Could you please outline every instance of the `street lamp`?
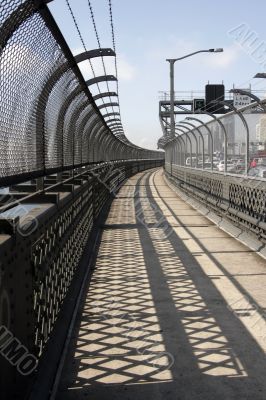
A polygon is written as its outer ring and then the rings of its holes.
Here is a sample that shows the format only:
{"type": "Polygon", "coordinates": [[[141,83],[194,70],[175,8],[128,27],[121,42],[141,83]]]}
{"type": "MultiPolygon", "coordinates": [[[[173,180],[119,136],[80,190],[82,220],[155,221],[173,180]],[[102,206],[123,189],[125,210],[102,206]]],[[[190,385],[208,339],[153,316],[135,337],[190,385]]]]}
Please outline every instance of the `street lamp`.
{"type": "Polygon", "coordinates": [[[214,53],[223,52],[223,48],[215,48],[217,49],[200,50],[189,54],[179,58],[173,59],[166,59],[166,61],[168,61],[170,65],[170,118],[171,134],[174,138],[175,130],[174,107],[175,96],[174,93],[174,66],[175,62],[187,58],[196,54],[201,53],[207,52],[214,53]]]}
{"type": "Polygon", "coordinates": [[[266,78],[266,73],[258,73],[252,78],[266,78]]]}

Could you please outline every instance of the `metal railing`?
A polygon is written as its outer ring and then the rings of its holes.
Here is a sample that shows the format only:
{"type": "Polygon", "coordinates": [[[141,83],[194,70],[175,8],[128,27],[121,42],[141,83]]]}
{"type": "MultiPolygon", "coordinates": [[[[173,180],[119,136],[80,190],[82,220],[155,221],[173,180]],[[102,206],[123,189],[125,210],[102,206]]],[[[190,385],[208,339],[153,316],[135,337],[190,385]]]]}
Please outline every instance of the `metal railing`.
{"type": "Polygon", "coordinates": [[[266,180],[262,180],[257,178],[247,178],[243,176],[236,176],[232,174],[225,175],[208,171],[203,171],[170,164],[166,161],[165,166],[166,173],[181,190],[187,193],[189,197],[193,197],[202,203],[203,206],[209,208],[217,214],[224,217],[228,220],[232,221],[235,227],[239,227],[239,235],[243,231],[256,238],[261,244],[261,248],[266,249],[266,180]]]}
{"type": "Polygon", "coordinates": [[[71,295],[71,287],[76,284],[78,277],[82,273],[80,261],[87,246],[94,225],[108,200],[112,198],[124,180],[140,171],[162,165],[162,160],[130,160],[111,162],[106,162],[77,171],[70,177],[63,175],[61,182],[56,182],[56,175],[47,177],[44,181],[44,189],[36,192],[36,186],[34,182],[13,186],[8,193],[3,193],[0,197],[2,216],[0,220],[0,339],[0,364],[1,374],[0,379],[1,399],[24,399],[29,391],[38,369],[38,363],[42,360],[51,339],[59,316],[66,299],[71,295]],[[25,359],[31,355],[22,375],[21,367],[25,359]],[[8,330],[10,335],[3,334],[3,329],[8,330]]]}
{"type": "MultiPolygon", "coordinates": [[[[248,105],[238,109],[231,106],[232,110],[224,115],[218,116],[202,111],[195,114],[183,121],[178,122],[175,137],[171,137],[166,127],[164,127],[164,134],[159,140],[159,146],[165,150],[167,163],[168,162],[181,166],[189,166],[194,169],[198,167],[192,163],[192,157],[197,157],[197,161],[201,161],[201,169],[205,169],[204,158],[212,162],[214,154],[219,154],[220,160],[224,161],[224,168],[223,172],[227,174],[228,165],[231,159],[242,159],[244,162],[241,169],[236,168],[235,173],[241,172],[247,175],[250,165],[251,158],[259,157],[260,149],[262,154],[266,153],[266,132],[265,123],[266,119],[265,108],[266,100],[262,100],[258,102],[254,101],[248,105]],[[193,127],[189,120],[193,120],[193,116],[203,121],[198,121],[197,125],[193,127]],[[187,135],[192,143],[192,149],[188,145],[187,135]],[[208,121],[204,121],[205,114],[212,118],[208,121]],[[180,132],[180,128],[187,130],[184,133],[180,132]],[[182,145],[181,140],[186,142],[182,145]],[[237,143],[239,148],[234,147],[237,143]],[[201,155],[201,159],[199,160],[199,155],[201,155]]],[[[209,169],[214,169],[212,164],[209,169]]]]}

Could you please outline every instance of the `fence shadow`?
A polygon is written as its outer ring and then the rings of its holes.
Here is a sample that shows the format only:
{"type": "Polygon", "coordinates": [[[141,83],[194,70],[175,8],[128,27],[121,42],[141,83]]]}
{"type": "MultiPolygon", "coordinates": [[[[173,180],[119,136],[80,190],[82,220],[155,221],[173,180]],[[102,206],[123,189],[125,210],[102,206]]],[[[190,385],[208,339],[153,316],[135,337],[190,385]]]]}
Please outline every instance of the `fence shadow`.
{"type": "MultiPolygon", "coordinates": [[[[89,397],[96,400],[105,398],[118,399],[187,399],[264,399],[266,387],[264,376],[266,364],[265,355],[261,347],[232,310],[215,284],[215,279],[219,278],[217,270],[205,263],[205,268],[213,269],[214,275],[210,277],[205,272],[200,257],[211,256],[211,251],[204,248],[201,242],[215,232],[217,240],[223,240],[227,236],[205,219],[197,216],[192,208],[182,201],[158,178],[153,182],[153,172],[146,172],[131,178],[121,189],[113,204],[105,224],[102,228],[102,238],[94,270],[80,308],[61,379],[57,399],[76,399],[89,397]],[[192,233],[186,231],[185,218],[189,219],[193,229],[206,228],[191,244],[192,233]],[[171,219],[178,209],[184,221],[171,219]],[[170,207],[175,204],[175,211],[170,207]]],[[[235,251],[245,252],[245,248],[241,247],[235,251]]],[[[219,267],[214,257],[211,262],[219,267]]]]}

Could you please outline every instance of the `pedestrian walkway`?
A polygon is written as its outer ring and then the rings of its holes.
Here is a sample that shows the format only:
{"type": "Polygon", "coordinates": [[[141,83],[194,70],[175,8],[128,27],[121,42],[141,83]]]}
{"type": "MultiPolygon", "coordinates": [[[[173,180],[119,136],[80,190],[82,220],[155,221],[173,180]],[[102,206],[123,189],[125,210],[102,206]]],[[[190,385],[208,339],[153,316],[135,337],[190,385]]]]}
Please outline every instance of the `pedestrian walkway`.
{"type": "Polygon", "coordinates": [[[265,260],[220,229],[181,199],[166,183],[162,169],[140,173],[129,179],[119,192],[113,202],[108,216],[102,228],[102,235],[94,269],[81,302],[65,360],[56,400],[77,400],[87,398],[93,400],[179,400],[225,400],[266,399],[266,360],[265,356],[266,342],[266,264],[265,260]]]}

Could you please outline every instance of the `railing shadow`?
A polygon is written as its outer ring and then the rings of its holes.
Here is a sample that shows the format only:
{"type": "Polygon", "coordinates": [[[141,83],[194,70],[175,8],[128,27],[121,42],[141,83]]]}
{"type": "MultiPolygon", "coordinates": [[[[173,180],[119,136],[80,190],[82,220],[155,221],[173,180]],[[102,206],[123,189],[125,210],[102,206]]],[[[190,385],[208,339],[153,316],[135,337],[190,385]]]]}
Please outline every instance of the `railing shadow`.
{"type": "MultiPolygon", "coordinates": [[[[103,229],[102,238],[94,272],[82,303],[63,372],[57,399],[78,399],[88,395],[95,400],[106,398],[145,399],[153,397],[157,399],[246,399],[264,399],[266,386],[263,375],[266,365],[265,354],[252,335],[243,325],[239,318],[230,308],[211,278],[206,275],[199,261],[200,251],[191,251],[167,219],[172,212],[167,201],[171,202],[171,192],[163,203],[160,193],[150,186],[152,172],[132,177],[115,199],[103,229]]],[[[186,216],[195,215],[190,207],[180,201],[180,208],[186,216]]],[[[209,256],[210,251],[203,249],[209,256]]],[[[202,248],[199,239],[197,245],[202,248]]]]}

